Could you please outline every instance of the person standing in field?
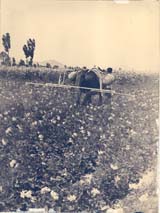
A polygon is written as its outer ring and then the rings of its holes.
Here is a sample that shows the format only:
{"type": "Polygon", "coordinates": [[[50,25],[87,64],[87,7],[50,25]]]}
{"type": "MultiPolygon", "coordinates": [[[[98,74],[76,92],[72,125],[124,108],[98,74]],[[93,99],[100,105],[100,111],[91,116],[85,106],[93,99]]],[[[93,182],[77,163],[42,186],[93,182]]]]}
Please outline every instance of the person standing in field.
{"type": "Polygon", "coordinates": [[[111,103],[112,94],[111,93],[112,88],[112,84],[115,80],[115,76],[112,74],[112,70],[113,71],[111,67],[107,68],[105,77],[103,79],[104,90],[105,89],[110,91],[107,93],[105,93],[105,95],[107,98],[109,103],[111,103]]]}

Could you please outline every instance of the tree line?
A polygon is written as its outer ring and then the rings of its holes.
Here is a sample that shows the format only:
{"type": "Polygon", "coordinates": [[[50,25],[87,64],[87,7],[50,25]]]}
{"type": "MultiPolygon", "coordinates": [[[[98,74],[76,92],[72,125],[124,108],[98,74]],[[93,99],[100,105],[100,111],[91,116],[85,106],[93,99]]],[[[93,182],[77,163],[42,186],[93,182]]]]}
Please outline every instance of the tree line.
{"type": "Polygon", "coordinates": [[[24,65],[28,66],[32,66],[33,65],[33,61],[34,55],[36,44],[35,39],[33,39],[29,38],[26,43],[26,44],[23,45],[22,49],[24,53],[26,61],[26,62],[22,59],[21,58],[18,64],[16,63],[16,59],[14,57],[12,58],[10,57],[9,52],[11,48],[11,38],[9,33],[5,33],[2,37],[2,44],[4,48],[3,56],[5,52],[6,54],[6,61],[3,61],[2,64],[4,63],[4,65],[11,65],[13,66],[18,65],[22,66],[24,65]]]}
{"type": "MultiPolygon", "coordinates": [[[[11,38],[9,33],[4,33],[2,37],[2,44],[4,48],[4,51],[0,53],[1,57],[2,55],[3,61],[0,63],[3,65],[14,66],[18,65],[19,66],[35,66],[33,67],[41,66],[41,65],[33,63],[33,61],[36,45],[35,39],[33,39],[29,38],[26,42],[27,43],[23,45],[22,49],[24,53],[25,59],[26,60],[21,59],[17,64],[15,57],[12,57],[11,59],[9,52],[11,48],[11,38]]],[[[50,68],[52,68],[52,66],[48,63],[47,62],[45,67],[50,68]]],[[[58,68],[58,66],[56,65],[54,65],[53,68],[58,68]]]]}
{"type": "MultiPolygon", "coordinates": [[[[24,53],[26,61],[26,62],[22,59],[21,58],[18,64],[20,65],[32,66],[33,65],[33,61],[35,49],[36,43],[35,44],[35,39],[33,39],[29,38],[26,43],[26,44],[23,45],[22,49],[24,53]]],[[[3,34],[2,39],[2,44],[4,48],[3,56],[5,52],[6,54],[6,58],[8,58],[8,59],[7,65],[11,65],[13,66],[18,65],[16,64],[16,60],[13,56],[13,58],[10,57],[9,52],[11,48],[11,38],[9,33],[5,33],[7,34],[3,34]],[[8,54],[8,57],[7,56],[8,54]]],[[[5,62],[4,60],[4,64],[5,66],[5,62]]]]}

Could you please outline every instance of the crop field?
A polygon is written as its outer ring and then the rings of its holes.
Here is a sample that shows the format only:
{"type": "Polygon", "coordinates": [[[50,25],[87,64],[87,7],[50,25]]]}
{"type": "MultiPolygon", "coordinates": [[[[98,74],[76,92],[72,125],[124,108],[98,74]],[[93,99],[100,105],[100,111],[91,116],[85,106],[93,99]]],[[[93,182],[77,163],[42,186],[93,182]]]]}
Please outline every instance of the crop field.
{"type": "Polygon", "coordinates": [[[19,66],[21,67],[15,66],[9,66],[11,67],[4,66],[0,66],[0,78],[3,79],[13,80],[28,81],[35,81],[52,82],[57,82],[59,77],[59,73],[65,72],[64,71],[64,69],[62,69],[56,70],[52,68],[40,67],[34,68],[36,67],[31,67],[19,66]]]}
{"type": "Polygon", "coordinates": [[[75,106],[76,89],[69,89],[30,85],[26,85],[24,80],[7,78],[4,75],[0,80],[0,166],[1,170],[0,175],[0,211],[15,211],[18,209],[25,211],[31,208],[46,208],[54,210],[56,212],[84,212],[127,213],[137,212],[152,213],[157,213],[157,209],[158,203],[156,193],[157,141],[158,143],[158,129],[156,121],[158,121],[158,102],[159,98],[158,89],[158,76],[154,75],[141,75],[130,73],[118,73],[116,81],[112,88],[123,95],[113,95],[111,104],[108,104],[106,95],[103,98],[103,105],[97,106],[97,97],[95,96],[92,105],[86,106],[75,106]],[[129,94],[135,96],[126,96],[122,94],[129,94]]]}

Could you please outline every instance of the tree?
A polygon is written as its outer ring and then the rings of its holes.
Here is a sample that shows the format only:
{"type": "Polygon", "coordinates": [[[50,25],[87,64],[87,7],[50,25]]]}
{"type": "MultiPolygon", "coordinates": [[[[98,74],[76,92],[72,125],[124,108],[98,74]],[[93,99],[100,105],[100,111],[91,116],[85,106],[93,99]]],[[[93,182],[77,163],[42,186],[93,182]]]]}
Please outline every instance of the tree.
{"type": "Polygon", "coordinates": [[[12,61],[12,66],[16,66],[16,60],[13,56],[12,61]]]}
{"type": "Polygon", "coordinates": [[[60,67],[58,65],[54,65],[53,68],[54,69],[58,69],[60,67]]]}
{"type": "Polygon", "coordinates": [[[34,53],[35,49],[35,39],[30,39],[26,42],[28,43],[24,45],[23,48],[24,53],[26,58],[26,63],[30,65],[28,66],[32,66],[33,62],[34,53]],[[27,59],[29,58],[29,63],[27,59]]]}
{"type": "Polygon", "coordinates": [[[9,56],[5,51],[1,51],[3,52],[0,52],[0,63],[1,65],[10,66],[11,65],[11,61],[9,56]]]}
{"type": "Polygon", "coordinates": [[[20,58],[19,65],[20,66],[25,66],[25,61],[21,59],[20,58]]]}
{"type": "Polygon", "coordinates": [[[2,43],[4,47],[5,50],[8,54],[9,56],[9,49],[11,48],[10,35],[11,34],[7,33],[3,35],[2,38],[2,43]]]}
{"type": "Polygon", "coordinates": [[[50,63],[46,63],[46,66],[47,68],[51,68],[51,64],[50,63]]]}

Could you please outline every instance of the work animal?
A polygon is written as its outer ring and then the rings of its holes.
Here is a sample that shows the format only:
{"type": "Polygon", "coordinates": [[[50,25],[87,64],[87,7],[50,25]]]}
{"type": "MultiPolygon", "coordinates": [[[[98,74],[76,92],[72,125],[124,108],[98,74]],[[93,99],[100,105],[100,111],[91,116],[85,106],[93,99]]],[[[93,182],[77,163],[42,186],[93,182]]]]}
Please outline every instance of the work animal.
{"type": "Polygon", "coordinates": [[[98,94],[99,98],[99,104],[102,104],[102,95],[100,91],[95,91],[89,88],[98,89],[100,89],[100,79],[96,73],[94,71],[90,70],[81,70],[74,73],[72,73],[71,80],[74,81],[75,86],[81,87],[78,89],[77,99],[76,97],[76,103],[77,105],[81,104],[82,94],[84,94],[84,99],[82,101],[82,105],[86,105],[91,103],[92,101],[92,96],[96,94],[98,94]],[[80,88],[82,87],[86,87],[84,88],[80,88]]]}
{"type": "Polygon", "coordinates": [[[82,104],[85,105],[90,104],[92,101],[92,96],[96,94],[100,95],[99,96],[99,105],[103,104],[102,103],[102,94],[101,89],[106,89],[110,91],[105,95],[108,97],[110,103],[111,99],[111,85],[115,80],[114,74],[113,76],[112,73],[112,68],[109,67],[106,71],[105,73],[103,69],[103,71],[99,68],[93,68],[90,70],[86,69],[78,70],[80,71],[71,72],[68,76],[68,78],[74,82],[75,86],[79,87],[79,88],[76,102],[78,106],[81,102],[82,93],[83,94],[85,94],[82,104]],[[99,91],[94,90],[94,89],[98,89],[99,91]]]}

